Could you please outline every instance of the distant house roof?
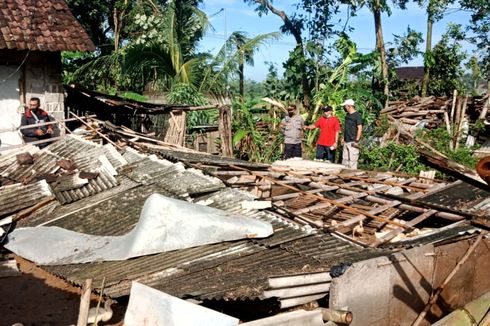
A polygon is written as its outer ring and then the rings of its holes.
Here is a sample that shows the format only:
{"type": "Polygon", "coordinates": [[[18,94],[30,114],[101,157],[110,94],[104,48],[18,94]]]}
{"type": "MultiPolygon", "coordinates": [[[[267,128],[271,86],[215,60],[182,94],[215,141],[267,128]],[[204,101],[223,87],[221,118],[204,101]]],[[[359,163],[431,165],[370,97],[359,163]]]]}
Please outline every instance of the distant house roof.
{"type": "Polygon", "coordinates": [[[396,72],[399,79],[402,80],[422,80],[423,78],[424,73],[424,69],[423,65],[418,67],[400,67],[396,68],[396,72]]]}
{"type": "Polygon", "coordinates": [[[26,50],[37,51],[94,51],[95,47],[88,35],[81,25],[72,14],[64,0],[2,0],[0,3],[0,49],[26,50]]]}

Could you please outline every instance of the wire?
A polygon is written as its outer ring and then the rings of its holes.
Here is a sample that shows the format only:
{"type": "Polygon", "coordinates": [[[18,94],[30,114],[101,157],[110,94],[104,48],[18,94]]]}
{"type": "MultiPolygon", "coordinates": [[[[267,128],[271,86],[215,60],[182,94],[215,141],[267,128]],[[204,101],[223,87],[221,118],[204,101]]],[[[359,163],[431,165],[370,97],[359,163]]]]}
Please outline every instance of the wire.
{"type": "Polygon", "coordinates": [[[0,84],[2,84],[4,83],[17,73],[24,64],[28,57],[30,53],[30,50],[28,50],[24,58],[21,63],[14,72],[13,72],[4,79],[2,80],[0,80],[0,84]]]}

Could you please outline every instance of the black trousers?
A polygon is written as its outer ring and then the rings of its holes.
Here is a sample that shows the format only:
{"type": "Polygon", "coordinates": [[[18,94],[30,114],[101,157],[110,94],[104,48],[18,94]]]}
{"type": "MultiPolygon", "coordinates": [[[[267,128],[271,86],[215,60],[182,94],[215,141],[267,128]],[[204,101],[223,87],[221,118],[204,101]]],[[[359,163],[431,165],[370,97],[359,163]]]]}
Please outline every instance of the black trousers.
{"type": "Polygon", "coordinates": [[[295,157],[302,157],[301,143],[297,143],[299,144],[285,144],[284,151],[284,159],[287,159],[295,157]]]}
{"type": "Polygon", "coordinates": [[[335,149],[331,150],[329,146],[317,145],[316,150],[316,159],[323,160],[327,160],[333,163],[335,159],[335,149]]]}

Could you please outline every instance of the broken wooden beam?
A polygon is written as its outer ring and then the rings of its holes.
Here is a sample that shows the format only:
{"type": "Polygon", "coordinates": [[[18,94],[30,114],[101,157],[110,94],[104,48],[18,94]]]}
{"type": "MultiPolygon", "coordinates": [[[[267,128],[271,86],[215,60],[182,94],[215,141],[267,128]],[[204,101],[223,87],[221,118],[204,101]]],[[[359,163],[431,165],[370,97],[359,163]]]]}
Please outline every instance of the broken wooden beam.
{"type": "Polygon", "coordinates": [[[322,201],[329,203],[333,205],[344,209],[349,212],[366,216],[379,221],[405,228],[403,224],[393,221],[374,215],[362,210],[354,208],[342,203],[340,203],[334,200],[325,198],[325,197],[315,194],[309,193],[300,189],[284,183],[282,182],[266,176],[261,176],[253,172],[243,168],[233,165],[229,165],[238,170],[250,171],[249,173],[256,176],[270,181],[275,184],[279,185],[283,187],[288,188],[297,192],[301,192],[306,195],[312,197],[316,198],[322,201]]]}
{"type": "MultiPolygon", "coordinates": [[[[396,237],[399,234],[405,231],[405,230],[401,228],[397,228],[389,232],[378,239],[370,246],[375,247],[376,247],[389,241],[396,237]]],[[[423,213],[415,218],[407,222],[406,225],[409,227],[413,227],[419,223],[425,220],[436,213],[438,211],[434,210],[427,210],[427,211],[423,213]]]]}

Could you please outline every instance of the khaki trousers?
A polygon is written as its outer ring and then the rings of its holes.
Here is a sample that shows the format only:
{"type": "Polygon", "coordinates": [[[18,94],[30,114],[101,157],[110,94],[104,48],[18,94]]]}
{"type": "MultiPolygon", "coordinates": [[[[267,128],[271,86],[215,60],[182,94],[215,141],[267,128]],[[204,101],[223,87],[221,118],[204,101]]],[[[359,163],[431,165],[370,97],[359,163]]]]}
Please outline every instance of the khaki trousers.
{"type": "Polygon", "coordinates": [[[357,169],[357,166],[359,154],[359,148],[352,146],[356,143],[352,142],[348,142],[344,144],[343,148],[342,165],[343,165],[351,169],[357,169]]]}

